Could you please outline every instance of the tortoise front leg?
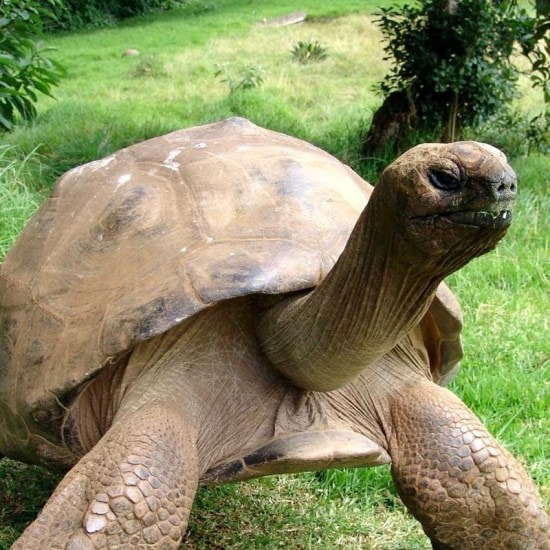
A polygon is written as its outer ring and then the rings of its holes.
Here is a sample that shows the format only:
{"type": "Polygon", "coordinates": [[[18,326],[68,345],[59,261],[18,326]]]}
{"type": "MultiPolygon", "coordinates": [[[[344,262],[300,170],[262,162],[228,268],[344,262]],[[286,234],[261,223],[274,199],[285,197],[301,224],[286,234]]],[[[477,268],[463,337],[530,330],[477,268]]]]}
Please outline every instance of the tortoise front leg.
{"type": "Polygon", "coordinates": [[[25,531],[12,548],[17,550],[51,548],[78,550],[149,547],[154,548],[177,549],[183,536],[198,481],[197,458],[193,443],[179,414],[164,405],[153,404],[145,406],[114,425],[97,444],[64,478],[38,517],[25,531]]]}
{"type": "Polygon", "coordinates": [[[401,498],[414,516],[421,522],[435,549],[465,549],[500,548],[523,550],[550,548],[549,521],[533,483],[522,467],[489,433],[483,425],[455,395],[431,382],[423,381],[409,386],[391,397],[390,405],[392,428],[390,440],[390,453],[392,457],[392,474],[401,498]]]}

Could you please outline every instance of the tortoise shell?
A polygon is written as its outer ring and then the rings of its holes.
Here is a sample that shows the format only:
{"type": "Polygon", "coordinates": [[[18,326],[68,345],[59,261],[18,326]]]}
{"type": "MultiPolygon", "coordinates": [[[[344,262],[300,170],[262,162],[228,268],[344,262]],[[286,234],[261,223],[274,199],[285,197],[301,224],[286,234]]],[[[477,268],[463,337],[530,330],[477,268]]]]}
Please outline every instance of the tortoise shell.
{"type": "MultiPolygon", "coordinates": [[[[105,158],[71,170],[59,179],[50,197],[29,222],[0,268],[0,405],[32,414],[53,409],[105,366],[127,353],[138,343],[166,331],[205,308],[221,300],[254,293],[281,294],[315,287],[333,266],[373,188],[336,158],[301,140],[258,127],[244,119],[232,118],[227,121],[175,132],[134,145],[105,158]]],[[[433,305],[421,324],[436,381],[452,370],[460,357],[460,310],[450,291],[442,284],[433,305]]]]}

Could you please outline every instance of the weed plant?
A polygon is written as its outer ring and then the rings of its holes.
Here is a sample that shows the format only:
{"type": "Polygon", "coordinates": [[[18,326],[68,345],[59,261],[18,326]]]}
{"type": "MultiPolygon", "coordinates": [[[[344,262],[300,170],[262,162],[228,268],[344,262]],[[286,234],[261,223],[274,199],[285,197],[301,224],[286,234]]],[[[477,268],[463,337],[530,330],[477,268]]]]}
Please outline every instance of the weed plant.
{"type": "Polygon", "coordinates": [[[291,53],[293,59],[298,62],[303,64],[313,62],[323,61],[328,56],[327,48],[320,44],[319,41],[305,41],[301,40],[292,48],[291,53]]]}
{"type": "Polygon", "coordinates": [[[262,68],[250,63],[242,65],[237,69],[233,70],[226,64],[217,64],[214,74],[215,77],[220,77],[222,81],[227,84],[230,94],[243,91],[249,90],[260,87],[264,80],[266,73],[262,68]]]}
{"type": "MultiPolygon", "coordinates": [[[[253,10],[246,1],[218,2],[216,9],[192,18],[175,12],[129,20],[118,28],[51,37],[48,44],[58,47],[57,59],[68,68],[68,78],[59,86],[56,101],[45,99],[38,104],[39,117],[36,123],[22,128],[0,140],[0,259],[60,173],[72,167],[106,155],[122,147],[176,129],[239,114],[267,127],[309,140],[341,158],[374,181],[390,157],[362,159],[357,151],[371,116],[382,99],[372,94],[372,85],[386,73],[379,33],[368,13],[334,17],[381,6],[358,0],[283,2],[255,1],[253,10]],[[228,95],[227,85],[212,75],[216,63],[236,67],[245,62],[266,70],[263,85],[228,95]],[[288,54],[292,45],[311,36],[321,36],[331,54],[320,64],[294,64],[288,54]],[[131,46],[160,60],[166,75],[135,79],[128,71],[137,61],[120,55],[131,46]],[[288,27],[263,27],[255,23],[303,8],[314,22],[288,27]]],[[[465,356],[461,374],[451,386],[529,469],[548,503],[550,496],[550,390],[549,289],[550,257],[550,158],[540,155],[511,159],[520,176],[520,196],[511,231],[496,251],[473,262],[449,279],[461,301],[465,316],[464,339],[465,356]]],[[[191,549],[308,549],[426,549],[430,547],[417,522],[407,514],[395,492],[387,467],[374,469],[342,470],[271,478],[199,491],[184,547],[191,549]]],[[[4,460],[0,461],[0,550],[7,549],[27,522],[36,515],[58,478],[42,469],[4,460]]],[[[541,96],[528,89],[517,108],[534,114],[542,104],[541,96]]]]}

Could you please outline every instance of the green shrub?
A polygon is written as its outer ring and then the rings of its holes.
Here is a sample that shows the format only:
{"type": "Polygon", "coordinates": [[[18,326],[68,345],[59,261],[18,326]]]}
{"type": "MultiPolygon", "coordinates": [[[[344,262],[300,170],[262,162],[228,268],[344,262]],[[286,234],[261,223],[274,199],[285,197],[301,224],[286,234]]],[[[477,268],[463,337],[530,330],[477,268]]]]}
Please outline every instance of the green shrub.
{"type": "Polygon", "coordinates": [[[488,0],[425,0],[420,5],[382,8],[377,21],[387,42],[384,50],[393,63],[391,71],[379,86],[386,98],[392,96],[400,102],[409,113],[408,124],[431,131],[443,129],[443,140],[448,141],[459,137],[463,127],[477,124],[501,110],[514,95],[518,71],[510,59],[517,41],[524,47],[533,35],[535,19],[517,6],[515,0],[496,2],[488,0]]]}
{"type": "Polygon", "coordinates": [[[530,77],[534,86],[542,88],[547,109],[550,109],[550,0],[536,0],[536,18],[533,32],[526,41],[522,44],[523,54],[527,56],[531,64],[531,69],[530,77]]]}
{"type": "MultiPolygon", "coordinates": [[[[59,65],[44,55],[50,48],[44,48],[38,38],[42,31],[42,20],[53,17],[52,12],[35,0],[5,0],[0,3],[0,130],[11,130],[18,115],[28,121],[36,116],[35,104],[39,93],[51,95],[51,88],[58,84],[63,71],[59,65]]],[[[49,2],[43,2],[53,7],[58,0],[49,0],[49,2]]]]}

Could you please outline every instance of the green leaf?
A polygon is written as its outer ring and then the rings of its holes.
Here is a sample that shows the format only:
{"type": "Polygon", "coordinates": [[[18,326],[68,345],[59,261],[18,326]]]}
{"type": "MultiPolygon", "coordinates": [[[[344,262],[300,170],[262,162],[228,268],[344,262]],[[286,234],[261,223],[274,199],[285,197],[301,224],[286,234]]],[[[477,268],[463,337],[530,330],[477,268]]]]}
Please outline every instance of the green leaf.
{"type": "Polygon", "coordinates": [[[5,118],[0,112],[0,126],[6,131],[10,131],[13,129],[13,125],[12,121],[7,118],[5,118]]]}
{"type": "MultiPolygon", "coordinates": [[[[45,54],[53,49],[42,46],[36,35],[41,32],[42,24],[41,17],[48,17],[52,14],[37,0],[26,0],[22,2],[3,2],[1,6],[3,12],[0,21],[0,27],[4,28],[0,41],[0,80],[2,119],[0,126],[4,130],[13,128],[17,114],[25,119],[32,119],[37,113],[35,105],[39,93],[51,96],[52,87],[56,85],[64,73],[60,65],[49,59],[45,54]]],[[[56,1],[48,0],[49,5],[62,5],[56,1]]]]}

